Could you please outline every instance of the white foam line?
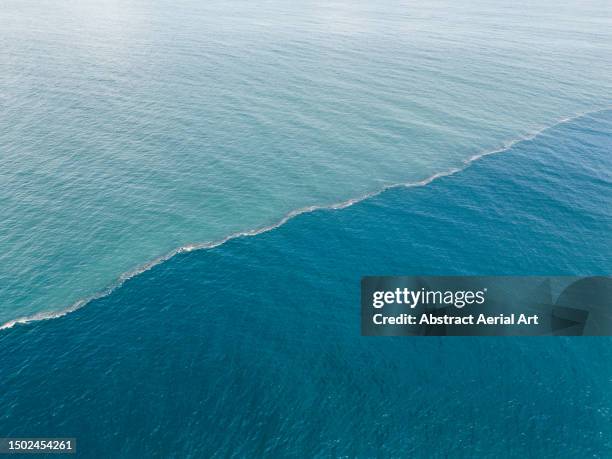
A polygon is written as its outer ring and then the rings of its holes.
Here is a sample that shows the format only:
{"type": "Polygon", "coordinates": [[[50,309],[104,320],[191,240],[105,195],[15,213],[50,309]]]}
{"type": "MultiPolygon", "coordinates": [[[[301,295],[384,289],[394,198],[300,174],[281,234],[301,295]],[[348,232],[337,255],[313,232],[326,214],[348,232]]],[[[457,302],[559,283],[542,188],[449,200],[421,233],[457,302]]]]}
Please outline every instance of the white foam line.
{"type": "Polygon", "coordinates": [[[94,300],[107,296],[120,287],[128,280],[151,269],[181,253],[215,248],[237,238],[256,236],[276,229],[299,215],[321,210],[340,210],[381,194],[390,189],[418,187],[425,186],[440,178],[453,175],[466,169],[474,162],[484,157],[507,151],[518,143],[530,141],[537,137],[546,131],[573,120],[612,109],[612,106],[595,110],[583,112],[573,116],[563,118],[553,124],[506,143],[500,148],[479,153],[463,160],[463,166],[451,168],[433,175],[420,181],[399,183],[387,185],[376,191],[364,194],[358,197],[327,205],[314,205],[292,210],[275,223],[250,230],[233,233],[219,240],[199,243],[195,243],[182,246],[135,269],[122,274],[112,285],[97,293],[76,302],[64,309],[57,311],[40,312],[32,315],[20,317],[6,322],[0,326],[0,330],[12,328],[16,325],[62,317],[81,308],[94,300]]]}

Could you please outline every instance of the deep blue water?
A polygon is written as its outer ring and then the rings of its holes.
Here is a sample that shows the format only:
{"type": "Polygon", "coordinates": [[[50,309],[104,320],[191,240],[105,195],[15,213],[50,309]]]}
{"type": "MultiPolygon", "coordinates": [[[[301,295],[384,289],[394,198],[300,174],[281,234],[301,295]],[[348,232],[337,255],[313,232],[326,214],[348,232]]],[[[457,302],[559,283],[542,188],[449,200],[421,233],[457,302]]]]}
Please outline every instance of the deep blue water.
{"type": "Polygon", "coordinates": [[[366,338],[359,335],[359,281],[365,275],[458,274],[609,274],[612,270],[612,111],[587,116],[555,127],[502,153],[480,159],[463,171],[419,188],[396,188],[344,209],[306,213],[271,231],[256,236],[236,239],[216,248],[181,254],[130,280],[113,293],[61,318],[13,327],[0,333],[0,433],[4,436],[76,436],[82,457],[254,457],[271,456],[420,457],[610,457],[612,453],[612,340],[605,338],[366,338]]]}

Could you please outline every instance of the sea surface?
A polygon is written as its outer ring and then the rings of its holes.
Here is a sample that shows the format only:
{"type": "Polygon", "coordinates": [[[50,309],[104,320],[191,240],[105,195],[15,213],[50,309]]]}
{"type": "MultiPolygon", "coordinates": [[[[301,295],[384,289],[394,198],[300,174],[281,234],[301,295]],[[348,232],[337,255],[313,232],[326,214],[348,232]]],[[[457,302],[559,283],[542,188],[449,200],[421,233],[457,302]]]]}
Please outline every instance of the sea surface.
{"type": "Polygon", "coordinates": [[[238,237],[212,248],[181,253],[124,282],[116,291],[60,318],[18,325],[0,332],[0,431],[3,436],[75,436],[81,457],[298,457],[609,458],[612,454],[612,338],[537,338],[360,337],[359,286],[361,275],[464,274],[516,275],[610,274],[612,266],[612,111],[603,111],[564,122],[504,151],[475,160],[462,170],[419,186],[394,188],[344,208],[309,211],[259,235],[238,237]]]}
{"type": "Polygon", "coordinates": [[[3,0],[0,6],[0,437],[77,437],[78,457],[421,457],[612,458],[612,338],[361,338],[359,287],[362,275],[608,275],[612,273],[612,5],[608,0],[431,2],[360,0],[289,2],[125,0],[3,0]]]}
{"type": "Polygon", "coordinates": [[[418,1],[336,0],[292,2],[125,0],[2,0],[0,16],[0,325],[26,316],[46,317],[74,307],[182,247],[223,239],[229,235],[274,224],[296,209],[333,204],[362,196],[396,183],[417,182],[464,165],[466,158],[496,150],[570,117],[612,106],[612,5],[609,0],[565,1],[418,1]]]}

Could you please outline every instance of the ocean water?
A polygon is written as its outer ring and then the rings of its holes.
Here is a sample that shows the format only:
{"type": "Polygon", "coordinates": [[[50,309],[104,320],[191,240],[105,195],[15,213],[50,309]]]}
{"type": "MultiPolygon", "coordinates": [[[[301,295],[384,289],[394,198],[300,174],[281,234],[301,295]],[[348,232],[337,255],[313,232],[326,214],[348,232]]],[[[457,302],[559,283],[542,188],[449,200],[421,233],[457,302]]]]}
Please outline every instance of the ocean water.
{"type": "Polygon", "coordinates": [[[612,111],[603,111],[563,123],[496,155],[479,158],[463,170],[419,187],[397,187],[342,209],[314,211],[297,216],[279,227],[252,237],[238,237],[214,248],[182,253],[129,280],[111,294],[63,317],[11,327],[0,332],[0,432],[6,436],[75,436],[82,457],[508,457],[604,458],[612,456],[612,341],[607,338],[368,338],[360,336],[359,284],[361,275],[462,274],[609,274],[612,267],[612,111]]]}
{"type": "Polygon", "coordinates": [[[338,202],[372,193],[397,182],[418,182],[437,173],[458,167],[475,154],[495,150],[569,117],[612,105],[612,7],[609,1],[519,2],[472,1],[396,2],[342,0],[302,2],[182,1],[3,0],[0,16],[0,324],[21,317],[62,310],[117,283],[117,279],[182,246],[221,239],[231,234],[273,224],[295,209],[338,202]]]}

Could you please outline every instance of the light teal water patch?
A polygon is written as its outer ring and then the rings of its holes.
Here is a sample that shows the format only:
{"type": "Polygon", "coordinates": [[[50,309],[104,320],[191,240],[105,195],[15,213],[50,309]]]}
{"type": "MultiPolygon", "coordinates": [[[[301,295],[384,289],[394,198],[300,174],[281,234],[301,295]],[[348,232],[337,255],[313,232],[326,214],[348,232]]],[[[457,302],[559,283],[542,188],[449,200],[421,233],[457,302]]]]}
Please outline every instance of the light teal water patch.
{"type": "Polygon", "coordinates": [[[608,338],[361,338],[359,280],[366,274],[610,274],[612,267],[612,207],[612,111],[562,125],[501,155],[484,158],[462,172],[418,188],[397,188],[342,210],[314,212],[297,217],[277,229],[253,237],[236,239],[213,249],[182,254],[130,280],[112,294],[62,318],[0,330],[0,432],[7,436],[76,436],[82,457],[387,457],[610,458],[612,451],[612,340],[608,338]]]}
{"type": "Polygon", "coordinates": [[[430,4],[369,2],[317,2],[295,5],[282,2],[171,2],[7,1],[0,10],[0,157],[0,321],[42,311],[59,309],[112,283],[117,276],[181,245],[220,238],[234,232],[270,223],[294,208],[345,200],[391,183],[417,180],[461,164],[461,160],[574,114],[609,104],[612,85],[612,13],[608,2],[522,3],[507,6],[488,1],[459,5],[449,1],[430,4]]]}

